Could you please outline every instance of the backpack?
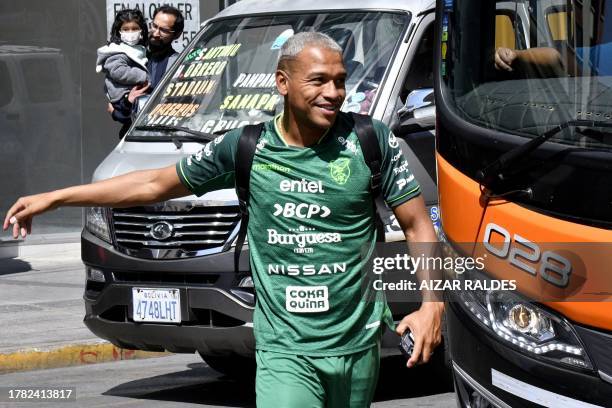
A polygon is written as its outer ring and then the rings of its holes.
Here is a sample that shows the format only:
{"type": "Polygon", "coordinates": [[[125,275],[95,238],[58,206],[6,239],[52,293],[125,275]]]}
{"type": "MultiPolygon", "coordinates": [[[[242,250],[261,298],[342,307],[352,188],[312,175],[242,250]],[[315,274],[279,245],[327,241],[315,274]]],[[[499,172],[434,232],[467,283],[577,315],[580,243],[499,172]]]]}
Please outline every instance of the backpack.
{"type": "MultiPolygon", "coordinates": [[[[235,187],[238,199],[241,218],[241,223],[235,247],[234,260],[234,271],[238,274],[240,255],[246,235],[249,217],[248,210],[250,174],[257,143],[263,129],[263,123],[255,125],[248,125],[244,127],[239,139],[235,160],[235,187]]],[[[383,199],[381,186],[382,178],[381,172],[382,156],[370,116],[351,113],[354,120],[354,126],[366,164],[371,171],[370,184],[370,191],[376,207],[376,226],[379,239],[384,239],[384,225],[381,215],[387,207],[383,199]]]]}

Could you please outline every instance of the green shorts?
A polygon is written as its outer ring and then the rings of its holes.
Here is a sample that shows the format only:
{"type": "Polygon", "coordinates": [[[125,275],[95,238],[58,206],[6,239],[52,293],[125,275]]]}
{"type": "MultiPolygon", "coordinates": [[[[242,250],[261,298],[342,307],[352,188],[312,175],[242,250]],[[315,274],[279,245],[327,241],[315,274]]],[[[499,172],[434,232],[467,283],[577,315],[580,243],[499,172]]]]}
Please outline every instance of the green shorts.
{"type": "Polygon", "coordinates": [[[256,399],[258,408],[298,408],[369,407],[377,384],[379,369],[379,345],[357,353],[331,357],[315,357],[286,354],[260,350],[256,351],[257,372],[256,381],[256,399]]]}

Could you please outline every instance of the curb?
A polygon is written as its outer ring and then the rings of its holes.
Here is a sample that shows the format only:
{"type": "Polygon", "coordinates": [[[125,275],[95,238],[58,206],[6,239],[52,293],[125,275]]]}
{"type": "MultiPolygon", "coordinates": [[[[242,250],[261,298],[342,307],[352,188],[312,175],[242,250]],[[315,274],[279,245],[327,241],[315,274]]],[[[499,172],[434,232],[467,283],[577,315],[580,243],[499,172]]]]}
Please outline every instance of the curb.
{"type": "Polygon", "coordinates": [[[115,361],[128,360],[168,356],[172,354],[168,352],[151,352],[136,350],[121,349],[107,342],[102,343],[78,344],[73,344],[47,350],[33,349],[20,350],[18,352],[6,354],[0,354],[0,374],[72,366],[92,364],[115,361]]]}

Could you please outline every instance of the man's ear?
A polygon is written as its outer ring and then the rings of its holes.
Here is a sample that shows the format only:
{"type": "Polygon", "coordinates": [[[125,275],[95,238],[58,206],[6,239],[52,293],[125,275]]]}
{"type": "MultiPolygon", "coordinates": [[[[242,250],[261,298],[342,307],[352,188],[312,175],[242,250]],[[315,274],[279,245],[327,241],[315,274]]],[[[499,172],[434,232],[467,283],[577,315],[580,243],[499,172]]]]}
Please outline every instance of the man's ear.
{"type": "Polygon", "coordinates": [[[285,70],[277,69],[275,76],[277,89],[280,95],[285,96],[287,95],[288,91],[288,79],[289,81],[288,75],[285,70]]]}

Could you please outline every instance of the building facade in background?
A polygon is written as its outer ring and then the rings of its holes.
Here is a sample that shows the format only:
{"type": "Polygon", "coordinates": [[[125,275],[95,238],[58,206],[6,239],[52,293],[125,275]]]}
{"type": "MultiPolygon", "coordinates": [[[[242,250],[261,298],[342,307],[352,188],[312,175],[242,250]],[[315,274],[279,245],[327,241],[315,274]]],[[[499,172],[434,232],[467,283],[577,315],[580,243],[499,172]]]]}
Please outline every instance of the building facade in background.
{"type": "MultiPolygon", "coordinates": [[[[186,18],[185,31],[174,46],[180,51],[196,34],[200,24],[234,1],[222,0],[217,1],[203,0],[165,1],[56,0],[50,8],[48,0],[25,0],[18,2],[0,2],[0,213],[5,214],[11,204],[20,196],[46,191],[89,181],[95,168],[117,143],[119,126],[106,111],[106,100],[103,90],[103,76],[95,72],[96,50],[108,40],[109,26],[118,10],[127,7],[139,7],[148,18],[160,4],[173,4],[182,10],[186,18]]],[[[40,217],[35,224],[31,241],[53,235],[60,239],[75,239],[82,228],[82,210],[77,208],[63,208],[40,217]]],[[[10,234],[2,232],[0,242],[11,240],[10,234]]]]}

